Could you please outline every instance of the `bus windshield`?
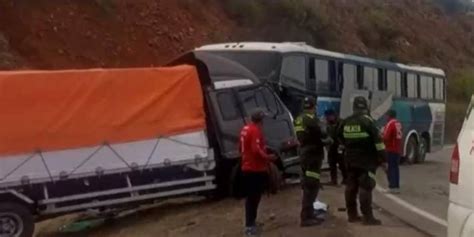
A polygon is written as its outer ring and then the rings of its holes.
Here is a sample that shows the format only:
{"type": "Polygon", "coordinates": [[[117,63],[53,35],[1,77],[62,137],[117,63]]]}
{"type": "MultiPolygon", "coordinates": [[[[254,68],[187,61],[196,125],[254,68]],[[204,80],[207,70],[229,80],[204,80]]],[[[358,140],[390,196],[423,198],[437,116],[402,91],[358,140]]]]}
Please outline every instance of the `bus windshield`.
{"type": "Polygon", "coordinates": [[[208,53],[212,53],[232,60],[239,63],[248,69],[256,75],[260,79],[266,81],[278,81],[280,65],[282,56],[278,53],[272,52],[245,52],[223,51],[208,51],[208,53]]]}

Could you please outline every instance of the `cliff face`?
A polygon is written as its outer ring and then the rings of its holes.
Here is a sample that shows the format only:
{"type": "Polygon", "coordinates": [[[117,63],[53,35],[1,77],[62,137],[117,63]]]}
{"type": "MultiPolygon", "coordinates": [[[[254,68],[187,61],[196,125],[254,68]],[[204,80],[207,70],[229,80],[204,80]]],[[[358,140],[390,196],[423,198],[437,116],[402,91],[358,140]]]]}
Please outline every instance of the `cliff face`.
{"type": "Polygon", "coordinates": [[[0,0],[0,50],[23,59],[21,63],[11,63],[10,67],[19,66],[46,68],[143,66],[160,64],[184,51],[203,44],[222,41],[262,40],[273,41],[305,41],[319,47],[374,57],[441,67],[451,70],[467,65],[474,65],[474,17],[459,13],[452,13],[428,0],[337,0],[278,0],[274,1],[204,0],[195,1],[187,0],[166,1],[150,0],[0,0]]]}
{"type": "Polygon", "coordinates": [[[207,5],[192,5],[183,1],[117,0],[51,0],[1,0],[0,5],[0,30],[8,41],[11,49],[17,52],[25,61],[21,64],[14,64],[9,67],[22,66],[34,68],[70,68],[103,67],[147,66],[160,64],[184,51],[204,43],[212,42],[215,35],[228,35],[233,23],[213,0],[207,5]]]}

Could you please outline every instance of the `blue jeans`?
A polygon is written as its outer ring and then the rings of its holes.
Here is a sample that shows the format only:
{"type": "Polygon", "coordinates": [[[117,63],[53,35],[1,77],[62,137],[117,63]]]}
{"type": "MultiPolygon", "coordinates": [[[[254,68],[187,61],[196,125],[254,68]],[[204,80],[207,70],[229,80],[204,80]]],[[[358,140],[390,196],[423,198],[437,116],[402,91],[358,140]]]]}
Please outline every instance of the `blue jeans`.
{"type": "Polygon", "coordinates": [[[392,189],[396,189],[400,188],[400,170],[399,172],[400,154],[388,152],[388,169],[387,176],[389,183],[389,188],[392,189]]]}

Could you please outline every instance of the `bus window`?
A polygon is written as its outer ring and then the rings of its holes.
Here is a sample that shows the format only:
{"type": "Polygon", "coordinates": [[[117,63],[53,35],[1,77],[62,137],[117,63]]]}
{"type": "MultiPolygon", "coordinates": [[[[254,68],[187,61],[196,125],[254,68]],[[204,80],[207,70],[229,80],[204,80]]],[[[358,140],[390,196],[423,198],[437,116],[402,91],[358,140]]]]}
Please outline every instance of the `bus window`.
{"type": "Polygon", "coordinates": [[[329,73],[330,87],[330,91],[333,92],[337,92],[342,91],[342,87],[339,86],[341,85],[338,77],[337,76],[336,62],[331,60],[330,62],[329,60],[329,73]]]}
{"type": "Polygon", "coordinates": [[[388,91],[393,93],[393,95],[398,97],[402,96],[401,89],[401,73],[399,72],[388,70],[387,73],[387,78],[386,83],[387,87],[386,87],[388,91]]]}
{"type": "Polygon", "coordinates": [[[364,89],[364,67],[360,65],[357,65],[356,80],[357,83],[356,86],[357,89],[364,89]]]}
{"type": "Polygon", "coordinates": [[[316,79],[317,91],[320,92],[328,92],[330,91],[329,74],[329,65],[328,61],[316,59],[315,62],[316,75],[316,79]]]}
{"type": "Polygon", "coordinates": [[[373,90],[375,89],[374,84],[375,84],[376,76],[376,69],[374,68],[368,67],[364,67],[364,76],[363,87],[364,89],[373,90]]]}
{"type": "Polygon", "coordinates": [[[354,65],[348,64],[344,64],[343,67],[344,88],[354,89],[358,89],[356,78],[357,78],[357,67],[354,65]]]}
{"type": "Polygon", "coordinates": [[[441,82],[440,82],[442,90],[441,91],[441,96],[444,101],[446,98],[446,79],[441,79],[441,82]]]}
{"type": "Polygon", "coordinates": [[[422,75],[421,77],[420,75],[420,98],[425,99],[433,99],[433,78],[431,77],[422,75]]]}
{"type": "Polygon", "coordinates": [[[435,99],[440,100],[444,100],[444,83],[442,78],[435,78],[435,99]]]}
{"type": "Polygon", "coordinates": [[[315,92],[316,90],[316,74],[315,63],[315,59],[313,58],[309,58],[309,75],[307,83],[307,86],[308,90],[315,92]]]}
{"type": "Polygon", "coordinates": [[[401,91],[402,97],[408,97],[408,92],[407,83],[408,85],[407,78],[407,73],[403,73],[402,75],[401,86],[401,91]]]}
{"type": "Polygon", "coordinates": [[[283,59],[281,71],[281,80],[282,84],[302,90],[306,90],[306,60],[304,56],[288,56],[283,59]]]}
{"type": "Polygon", "coordinates": [[[420,88],[420,98],[427,99],[427,77],[425,76],[421,76],[420,79],[420,84],[419,82],[420,88]]]}
{"type": "Polygon", "coordinates": [[[427,77],[427,99],[434,99],[434,84],[433,79],[434,81],[433,77],[427,77]]]}
{"type": "Polygon", "coordinates": [[[377,70],[378,74],[377,82],[378,84],[378,90],[382,91],[386,91],[387,89],[386,74],[386,70],[380,68],[377,70]]]}
{"type": "Polygon", "coordinates": [[[344,64],[341,62],[337,62],[337,75],[336,73],[338,83],[339,91],[342,92],[344,87],[344,74],[343,70],[344,64]]]}
{"type": "Polygon", "coordinates": [[[407,93],[408,98],[417,98],[418,96],[418,82],[417,77],[415,74],[409,73],[407,75],[407,81],[406,85],[407,93]]]}

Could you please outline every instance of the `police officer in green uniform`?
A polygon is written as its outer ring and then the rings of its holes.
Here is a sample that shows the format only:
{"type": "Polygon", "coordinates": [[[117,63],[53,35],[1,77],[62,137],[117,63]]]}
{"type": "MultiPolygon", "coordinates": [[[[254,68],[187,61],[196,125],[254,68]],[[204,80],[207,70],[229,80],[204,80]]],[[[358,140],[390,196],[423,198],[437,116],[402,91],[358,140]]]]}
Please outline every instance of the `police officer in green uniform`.
{"type": "Polygon", "coordinates": [[[338,130],[338,136],[345,148],[345,161],[347,165],[348,173],[345,195],[348,218],[349,222],[356,222],[361,221],[366,225],[381,225],[381,221],[375,218],[372,211],[372,192],[376,185],[375,178],[375,172],[378,166],[385,162],[385,147],[374,120],[369,116],[368,101],[363,97],[355,97],[353,107],[354,114],[344,120],[338,130]],[[357,195],[359,195],[360,208],[364,218],[360,217],[357,206],[357,195]]]}
{"type": "Polygon", "coordinates": [[[307,227],[321,224],[322,220],[315,218],[313,204],[317,197],[320,186],[320,173],[322,162],[324,158],[324,146],[330,144],[332,140],[321,126],[320,120],[316,117],[316,100],[310,97],[304,98],[303,106],[304,110],[302,114],[297,117],[295,121],[295,128],[300,145],[300,154],[302,170],[302,181],[303,195],[301,215],[301,227],[307,227]]]}

